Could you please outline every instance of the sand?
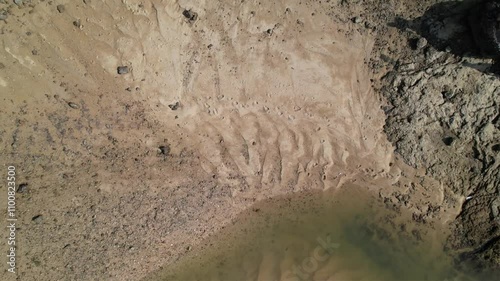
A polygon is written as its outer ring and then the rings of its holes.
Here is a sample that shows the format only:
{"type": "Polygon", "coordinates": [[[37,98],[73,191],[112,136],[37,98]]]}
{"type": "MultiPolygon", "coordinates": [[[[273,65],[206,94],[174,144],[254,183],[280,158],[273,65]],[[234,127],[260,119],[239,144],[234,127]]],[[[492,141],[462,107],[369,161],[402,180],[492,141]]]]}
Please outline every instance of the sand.
{"type": "MultiPolygon", "coordinates": [[[[376,28],[385,18],[368,12],[370,3],[361,4],[356,1],[270,1],[69,1],[22,1],[20,5],[0,0],[0,10],[5,10],[8,17],[0,22],[0,124],[1,167],[6,174],[8,164],[17,167],[17,185],[26,184],[27,189],[17,195],[17,277],[21,280],[139,280],[149,273],[174,262],[225,226],[255,202],[268,198],[306,190],[336,190],[355,182],[385,200],[388,208],[404,208],[413,214],[423,233],[435,224],[449,225],[459,213],[467,195],[456,190],[428,172],[428,167],[415,165],[397,155],[384,130],[386,98],[377,92],[386,64],[375,68],[372,61],[385,52],[381,38],[394,38],[390,45],[395,50],[404,44],[396,28],[376,28]]],[[[405,2],[377,5],[379,10],[405,11],[405,2]]],[[[0,280],[15,280],[11,273],[2,270],[0,280]]],[[[0,207],[6,211],[6,189],[1,194],[0,207]]],[[[415,4],[411,11],[416,14],[423,8],[415,4]]]]}

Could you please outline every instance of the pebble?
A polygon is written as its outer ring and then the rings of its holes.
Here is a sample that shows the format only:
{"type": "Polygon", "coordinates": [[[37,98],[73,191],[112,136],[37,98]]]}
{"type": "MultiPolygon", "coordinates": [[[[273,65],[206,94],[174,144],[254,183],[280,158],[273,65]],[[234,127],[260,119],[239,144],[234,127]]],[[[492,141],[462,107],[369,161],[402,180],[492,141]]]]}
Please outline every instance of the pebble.
{"type": "Polygon", "coordinates": [[[74,21],[73,20],[73,25],[79,28],[81,28],[81,20],[79,19],[74,21]]]}
{"type": "Polygon", "coordinates": [[[357,24],[362,22],[362,19],[359,17],[354,17],[352,20],[353,22],[357,24]]]}
{"type": "Polygon", "coordinates": [[[426,39],[422,37],[420,38],[419,38],[416,44],[416,48],[419,49],[425,48],[426,47],[428,43],[426,39]]]}
{"type": "Polygon", "coordinates": [[[170,152],[170,147],[167,145],[163,145],[158,147],[158,153],[163,155],[168,156],[170,152]]]}
{"type": "Polygon", "coordinates": [[[9,17],[8,16],[7,14],[0,14],[0,20],[5,20],[9,17]]]}
{"type": "Polygon", "coordinates": [[[16,192],[18,193],[22,193],[26,192],[28,188],[28,184],[27,183],[23,183],[19,185],[16,192]]]}
{"type": "Polygon", "coordinates": [[[63,13],[65,10],[65,6],[61,4],[60,5],[56,5],[58,6],[56,7],[59,13],[63,13]]]}
{"type": "Polygon", "coordinates": [[[176,110],[179,108],[180,104],[181,103],[177,102],[176,103],[168,105],[170,109],[175,111],[176,110]]]}
{"type": "Polygon", "coordinates": [[[198,17],[197,13],[190,10],[184,10],[182,13],[188,20],[192,22],[196,21],[197,17],[198,17]]]}
{"type": "Polygon", "coordinates": [[[37,215],[33,217],[32,216],[32,221],[37,222],[35,223],[39,223],[42,222],[43,218],[43,216],[41,215],[37,215]]]}
{"type": "Polygon", "coordinates": [[[14,0],[14,3],[19,6],[23,4],[23,0],[14,0]]]}
{"type": "Polygon", "coordinates": [[[117,73],[121,75],[123,74],[127,74],[129,71],[128,66],[121,66],[117,67],[117,73]]]}
{"type": "Polygon", "coordinates": [[[72,102],[68,102],[68,106],[69,106],[74,109],[79,109],[80,108],[78,104],[72,102]]]}

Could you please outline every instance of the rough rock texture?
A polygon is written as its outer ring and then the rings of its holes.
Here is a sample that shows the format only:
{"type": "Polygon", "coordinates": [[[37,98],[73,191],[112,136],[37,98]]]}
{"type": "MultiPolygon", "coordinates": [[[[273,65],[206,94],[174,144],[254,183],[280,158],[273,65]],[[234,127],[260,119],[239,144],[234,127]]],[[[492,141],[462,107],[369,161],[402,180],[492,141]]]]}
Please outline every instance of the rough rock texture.
{"type": "MultiPolygon", "coordinates": [[[[499,250],[499,228],[500,178],[499,169],[500,133],[499,129],[500,79],[488,72],[492,55],[484,56],[485,50],[474,49],[475,41],[471,38],[481,36],[476,29],[470,29],[467,22],[469,2],[452,2],[438,3],[431,5],[421,17],[396,23],[400,36],[408,38],[408,45],[393,49],[392,55],[380,54],[382,63],[374,59],[373,66],[384,65],[389,69],[381,80],[379,92],[388,101],[384,109],[388,118],[385,128],[389,138],[405,161],[413,167],[426,169],[427,174],[447,185],[455,193],[466,197],[457,221],[455,235],[450,240],[449,247],[463,253],[461,262],[472,262],[477,270],[485,267],[494,268],[500,267],[499,250]],[[422,49],[417,47],[420,35],[426,37],[430,44],[422,49]]],[[[494,43],[487,41],[482,46],[492,47],[494,43]]],[[[473,15],[477,15],[477,10],[473,10],[473,15]]]]}

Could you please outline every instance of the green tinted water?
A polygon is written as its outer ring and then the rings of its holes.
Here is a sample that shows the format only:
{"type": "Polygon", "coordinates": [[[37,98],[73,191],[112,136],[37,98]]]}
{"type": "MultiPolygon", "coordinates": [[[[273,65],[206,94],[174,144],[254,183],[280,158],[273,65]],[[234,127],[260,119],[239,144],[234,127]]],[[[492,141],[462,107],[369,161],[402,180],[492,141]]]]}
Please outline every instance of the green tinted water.
{"type": "Polygon", "coordinates": [[[270,281],[288,281],[311,280],[318,281],[353,280],[472,280],[460,274],[453,268],[451,258],[443,253],[442,242],[445,237],[441,231],[424,232],[403,214],[389,210],[377,200],[353,186],[335,195],[323,193],[296,194],[259,203],[239,216],[235,223],[212,237],[204,244],[204,249],[196,249],[177,263],[151,276],[146,280],[191,281],[203,280],[212,281],[242,281],[247,280],[270,281]]]}

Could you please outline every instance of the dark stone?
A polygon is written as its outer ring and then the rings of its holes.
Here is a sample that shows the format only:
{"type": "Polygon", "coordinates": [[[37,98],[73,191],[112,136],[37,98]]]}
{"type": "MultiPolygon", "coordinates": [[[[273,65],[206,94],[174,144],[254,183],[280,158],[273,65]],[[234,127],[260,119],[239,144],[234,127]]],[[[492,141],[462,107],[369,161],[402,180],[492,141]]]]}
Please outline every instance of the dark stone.
{"type": "Polygon", "coordinates": [[[26,183],[23,183],[19,184],[19,185],[16,192],[19,193],[25,193],[28,189],[28,184],[26,183]]]}
{"type": "Polygon", "coordinates": [[[63,13],[65,10],[65,6],[61,4],[60,5],[56,5],[58,6],[56,7],[59,13],[63,13]]]}
{"type": "Polygon", "coordinates": [[[117,73],[121,75],[129,73],[129,69],[128,66],[120,66],[118,67],[117,68],[117,73]]]}
{"type": "Polygon", "coordinates": [[[81,23],[80,19],[73,21],[73,25],[78,28],[81,28],[81,23]]]}
{"type": "Polygon", "coordinates": [[[198,17],[197,13],[190,10],[184,10],[182,13],[188,20],[192,22],[196,21],[197,17],[198,17]]]}
{"type": "Polygon", "coordinates": [[[181,103],[177,102],[176,103],[168,105],[170,109],[175,111],[176,110],[179,108],[180,104],[181,103]]]}
{"type": "Polygon", "coordinates": [[[80,108],[78,104],[72,102],[68,102],[68,106],[69,106],[74,109],[79,109],[80,108]]]}
{"type": "Polygon", "coordinates": [[[166,156],[168,156],[170,152],[170,147],[167,145],[163,145],[158,147],[159,154],[166,156]]]}
{"type": "Polygon", "coordinates": [[[40,214],[38,215],[37,215],[33,217],[32,216],[32,221],[35,221],[33,222],[39,223],[43,220],[43,216],[40,214]]]}

